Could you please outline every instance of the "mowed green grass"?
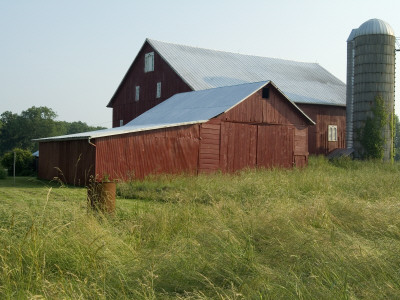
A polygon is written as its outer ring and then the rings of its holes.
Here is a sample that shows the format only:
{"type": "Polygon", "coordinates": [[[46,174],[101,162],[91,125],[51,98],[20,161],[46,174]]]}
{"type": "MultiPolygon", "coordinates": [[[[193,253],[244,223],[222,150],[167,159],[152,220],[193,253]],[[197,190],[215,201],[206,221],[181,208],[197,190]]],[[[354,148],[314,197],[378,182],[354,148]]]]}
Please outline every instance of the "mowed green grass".
{"type": "Polygon", "coordinates": [[[13,179],[0,180],[0,299],[261,299],[400,299],[400,166],[373,162],[342,161],[330,163],[321,158],[311,158],[309,167],[299,170],[246,170],[233,175],[216,174],[196,176],[158,176],[143,181],[118,184],[117,208],[114,217],[95,214],[87,210],[85,189],[63,186],[30,178],[18,178],[14,186],[13,179]]]}

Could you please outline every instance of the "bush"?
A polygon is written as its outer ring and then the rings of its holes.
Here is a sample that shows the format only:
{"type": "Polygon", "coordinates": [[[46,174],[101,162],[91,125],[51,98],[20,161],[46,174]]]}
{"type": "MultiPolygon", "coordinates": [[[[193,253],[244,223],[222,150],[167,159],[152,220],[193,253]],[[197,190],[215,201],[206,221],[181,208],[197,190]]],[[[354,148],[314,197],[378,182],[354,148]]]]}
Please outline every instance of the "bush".
{"type": "MultiPolygon", "coordinates": [[[[380,95],[375,98],[375,102],[374,105],[371,109],[374,117],[369,117],[367,118],[363,129],[361,130],[360,141],[364,151],[363,156],[364,159],[376,159],[380,160],[384,159],[385,137],[383,133],[387,126],[390,130],[391,137],[393,140],[393,116],[389,112],[385,105],[384,99],[380,95]]],[[[391,161],[393,158],[393,154],[392,152],[390,159],[391,161]]]]}
{"type": "Polygon", "coordinates": [[[8,169],[9,175],[12,175],[13,171],[14,155],[14,151],[16,154],[16,161],[15,170],[17,176],[29,176],[34,174],[34,158],[30,151],[21,149],[17,148],[13,149],[14,150],[3,155],[1,159],[1,163],[4,167],[8,169]]]}
{"type": "Polygon", "coordinates": [[[0,179],[5,179],[7,176],[7,171],[4,167],[3,168],[1,164],[0,166],[0,179]]]}

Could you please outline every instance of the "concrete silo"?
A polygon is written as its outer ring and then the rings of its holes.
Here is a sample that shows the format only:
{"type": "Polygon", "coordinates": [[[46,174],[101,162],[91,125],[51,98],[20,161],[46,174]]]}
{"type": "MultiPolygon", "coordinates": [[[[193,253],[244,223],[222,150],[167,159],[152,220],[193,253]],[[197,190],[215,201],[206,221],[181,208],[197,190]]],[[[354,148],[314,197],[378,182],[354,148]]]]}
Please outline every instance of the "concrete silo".
{"type": "MultiPolygon", "coordinates": [[[[383,21],[378,19],[371,19],[364,23],[357,29],[353,29],[347,41],[348,45],[347,82],[347,147],[355,150],[354,155],[357,159],[363,157],[365,150],[360,142],[360,133],[364,128],[368,118],[374,118],[372,109],[375,104],[375,100],[378,96],[383,99],[390,121],[394,112],[395,70],[395,43],[396,39],[393,30],[390,25],[383,21]]],[[[390,160],[392,155],[393,145],[392,127],[389,120],[381,133],[384,138],[384,160],[390,160]]]]}

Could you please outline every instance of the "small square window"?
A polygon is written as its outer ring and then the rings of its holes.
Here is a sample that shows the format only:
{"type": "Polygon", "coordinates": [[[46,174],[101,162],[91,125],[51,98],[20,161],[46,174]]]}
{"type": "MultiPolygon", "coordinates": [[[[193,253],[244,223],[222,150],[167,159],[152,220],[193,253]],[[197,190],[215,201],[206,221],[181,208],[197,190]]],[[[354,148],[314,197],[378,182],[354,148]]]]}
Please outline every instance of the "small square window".
{"type": "Polygon", "coordinates": [[[154,71],[154,52],[150,52],[145,54],[145,66],[144,70],[145,72],[149,72],[154,71]]]}
{"type": "Polygon", "coordinates": [[[262,98],[268,99],[269,97],[269,89],[268,87],[264,87],[262,90],[262,98]]]}
{"type": "Polygon", "coordinates": [[[328,125],[328,141],[331,142],[339,140],[337,138],[337,125],[328,125]]]}
{"type": "Polygon", "coordinates": [[[140,86],[136,86],[135,93],[135,101],[139,101],[140,90],[140,86]]]}
{"type": "Polygon", "coordinates": [[[161,82],[157,82],[156,97],[156,98],[160,98],[161,96],[161,82]]]}

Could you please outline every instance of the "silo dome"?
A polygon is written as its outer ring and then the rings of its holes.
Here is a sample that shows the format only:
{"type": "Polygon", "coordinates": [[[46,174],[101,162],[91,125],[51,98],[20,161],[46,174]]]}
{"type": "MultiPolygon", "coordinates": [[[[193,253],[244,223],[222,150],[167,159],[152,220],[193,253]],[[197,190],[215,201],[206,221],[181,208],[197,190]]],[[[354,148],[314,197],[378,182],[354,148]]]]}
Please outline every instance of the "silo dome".
{"type": "Polygon", "coordinates": [[[355,35],[356,36],[358,29],[352,29],[352,30],[347,40],[347,42],[349,42],[353,40],[354,40],[355,35]]]}
{"type": "Polygon", "coordinates": [[[353,37],[354,38],[363,35],[370,35],[381,34],[394,36],[394,32],[392,28],[389,24],[382,20],[378,19],[370,19],[362,24],[356,31],[353,37]]]}

